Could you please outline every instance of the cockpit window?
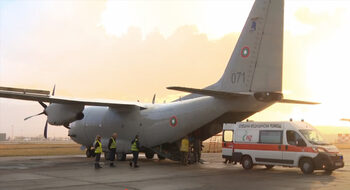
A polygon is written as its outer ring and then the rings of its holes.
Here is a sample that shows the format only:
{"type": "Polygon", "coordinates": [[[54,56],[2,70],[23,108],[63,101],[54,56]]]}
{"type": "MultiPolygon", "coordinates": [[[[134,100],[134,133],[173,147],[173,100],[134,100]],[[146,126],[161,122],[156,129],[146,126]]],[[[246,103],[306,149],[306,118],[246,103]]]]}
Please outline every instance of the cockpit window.
{"type": "Polygon", "coordinates": [[[329,145],[329,143],[324,140],[322,136],[321,136],[317,130],[312,130],[307,129],[303,130],[299,130],[302,135],[311,143],[315,145],[329,145]]]}

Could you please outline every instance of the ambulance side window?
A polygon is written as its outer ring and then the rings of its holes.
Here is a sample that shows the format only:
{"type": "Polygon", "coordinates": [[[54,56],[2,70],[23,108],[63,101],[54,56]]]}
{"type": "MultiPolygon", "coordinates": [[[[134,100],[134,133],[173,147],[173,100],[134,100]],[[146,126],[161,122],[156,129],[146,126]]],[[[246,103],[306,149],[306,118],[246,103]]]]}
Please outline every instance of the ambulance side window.
{"type": "Polygon", "coordinates": [[[224,136],[223,140],[224,138],[224,142],[232,142],[233,140],[233,134],[234,134],[232,130],[225,130],[224,133],[223,137],[224,136]]]}
{"type": "Polygon", "coordinates": [[[286,132],[287,140],[288,144],[291,145],[295,145],[299,144],[297,143],[300,138],[302,140],[301,136],[296,132],[294,131],[289,130],[286,132]]]}
{"type": "Polygon", "coordinates": [[[259,138],[260,138],[259,142],[263,144],[282,144],[283,131],[260,131],[260,133],[259,138]]]}

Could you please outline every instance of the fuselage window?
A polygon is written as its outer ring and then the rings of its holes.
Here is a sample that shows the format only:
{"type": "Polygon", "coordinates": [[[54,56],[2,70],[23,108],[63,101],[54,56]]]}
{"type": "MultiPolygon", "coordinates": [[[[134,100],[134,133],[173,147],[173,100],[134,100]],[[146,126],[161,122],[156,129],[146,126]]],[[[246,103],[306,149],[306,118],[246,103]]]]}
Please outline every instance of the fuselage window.
{"type": "Polygon", "coordinates": [[[260,136],[259,134],[260,139],[259,142],[263,144],[282,144],[282,138],[283,132],[281,131],[260,131],[260,136]]]}

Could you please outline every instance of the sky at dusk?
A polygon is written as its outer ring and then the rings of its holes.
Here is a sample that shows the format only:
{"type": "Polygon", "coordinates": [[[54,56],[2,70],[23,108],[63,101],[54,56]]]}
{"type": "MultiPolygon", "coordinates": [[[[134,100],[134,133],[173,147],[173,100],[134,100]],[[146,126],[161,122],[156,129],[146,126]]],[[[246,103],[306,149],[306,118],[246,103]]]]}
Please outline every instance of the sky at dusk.
{"type": "MultiPolygon", "coordinates": [[[[106,99],[150,102],[155,92],[157,96],[156,102],[171,101],[186,94],[165,89],[172,85],[202,88],[217,81],[223,72],[254,1],[248,0],[222,1],[183,1],[179,0],[159,1],[131,1],[63,0],[17,0],[11,1],[1,0],[0,5],[0,86],[7,86],[51,90],[56,83],[56,95],[77,98],[106,99]]],[[[250,118],[257,121],[272,120],[304,119],[313,125],[324,126],[343,126],[345,131],[350,129],[350,122],[339,121],[343,118],[350,118],[349,87],[350,78],[349,73],[350,67],[348,43],[350,45],[350,1],[334,0],[311,0],[307,1],[285,0],[284,60],[283,71],[283,91],[286,98],[321,102],[323,104],[315,106],[276,104],[250,118]]],[[[39,103],[5,99],[0,99],[0,132],[13,133],[17,136],[37,136],[42,134],[46,116],[40,116],[24,122],[25,117],[43,111],[39,103]]],[[[67,129],[57,126],[50,126],[48,136],[67,136],[67,129]]]]}

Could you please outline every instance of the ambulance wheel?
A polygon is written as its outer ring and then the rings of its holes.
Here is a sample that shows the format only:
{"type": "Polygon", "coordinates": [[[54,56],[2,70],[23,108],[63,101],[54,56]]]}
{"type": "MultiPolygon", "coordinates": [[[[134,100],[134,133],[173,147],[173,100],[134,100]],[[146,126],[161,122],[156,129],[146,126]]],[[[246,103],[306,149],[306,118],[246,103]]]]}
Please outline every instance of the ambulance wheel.
{"type": "Polygon", "coordinates": [[[253,167],[253,162],[250,156],[244,156],[242,159],[241,163],[243,168],[247,170],[252,169],[253,167]]]}
{"type": "Polygon", "coordinates": [[[154,155],[155,153],[151,151],[146,151],[145,154],[146,158],[149,159],[153,159],[154,157],[154,155]]]}
{"type": "Polygon", "coordinates": [[[300,163],[300,168],[304,174],[309,174],[313,173],[314,169],[314,165],[311,159],[307,158],[305,158],[301,160],[300,163]]]}
{"type": "Polygon", "coordinates": [[[158,154],[157,155],[158,159],[161,160],[165,160],[165,157],[158,154]]]}
{"type": "Polygon", "coordinates": [[[117,160],[120,161],[125,161],[126,159],[126,154],[124,153],[117,153],[117,160]]]}
{"type": "Polygon", "coordinates": [[[268,169],[268,170],[273,168],[275,166],[273,165],[265,165],[266,169],[268,169]]]}

